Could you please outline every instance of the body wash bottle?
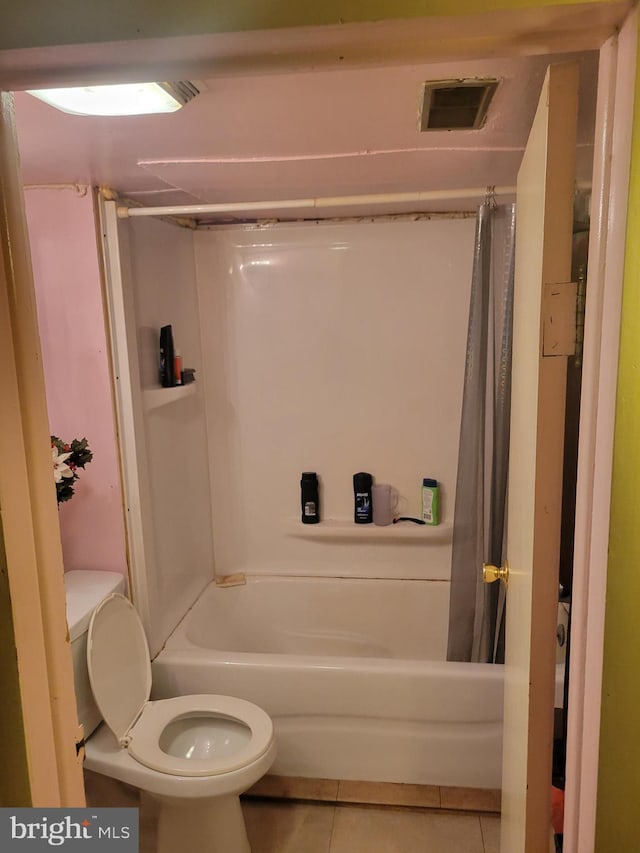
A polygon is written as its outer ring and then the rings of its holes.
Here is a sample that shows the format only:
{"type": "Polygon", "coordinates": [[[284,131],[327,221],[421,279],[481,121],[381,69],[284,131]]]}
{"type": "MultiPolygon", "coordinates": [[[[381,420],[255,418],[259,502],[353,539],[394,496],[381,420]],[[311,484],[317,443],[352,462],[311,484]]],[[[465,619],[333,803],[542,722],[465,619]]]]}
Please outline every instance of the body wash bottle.
{"type": "Polygon", "coordinates": [[[172,330],[172,325],[161,326],[159,351],[160,355],[159,364],[159,377],[160,385],[164,387],[173,387],[175,384],[174,361],[174,348],[172,330]]]}
{"type": "Polygon", "coordinates": [[[426,525],[439,525],[439,489],[437,480],[429,478],[424,478],[422,489],[422,518],[426,525]]]}
{"type": "Polygon", "coordinates": [[[317,474],[314,472],[303,472],[300,483],[301,487],[301,520],[303,524],[314,524],[319,523],[320,519],[319,494],[319,486],[317,474]]]}
{"type": "Polygon", "coordinates": [[[357,524],[365,524],[373,522],[372,492],[372,475],[365,472],[360,472],[353,475],[354,499],[354,522],[357,524]]]}

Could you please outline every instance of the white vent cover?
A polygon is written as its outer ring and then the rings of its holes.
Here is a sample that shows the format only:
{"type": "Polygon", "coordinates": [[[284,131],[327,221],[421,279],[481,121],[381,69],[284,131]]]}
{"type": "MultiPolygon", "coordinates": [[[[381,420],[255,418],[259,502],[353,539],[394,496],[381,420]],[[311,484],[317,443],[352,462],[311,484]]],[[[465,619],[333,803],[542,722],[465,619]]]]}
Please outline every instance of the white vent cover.
{"type": "Polygon", "coordinates": [[[465,130],[479,129],[483,126],[489,105],[498,86],[498,79],[461,79],[426,82],[424,86],[420,125],[420,131],[465,130]]]}

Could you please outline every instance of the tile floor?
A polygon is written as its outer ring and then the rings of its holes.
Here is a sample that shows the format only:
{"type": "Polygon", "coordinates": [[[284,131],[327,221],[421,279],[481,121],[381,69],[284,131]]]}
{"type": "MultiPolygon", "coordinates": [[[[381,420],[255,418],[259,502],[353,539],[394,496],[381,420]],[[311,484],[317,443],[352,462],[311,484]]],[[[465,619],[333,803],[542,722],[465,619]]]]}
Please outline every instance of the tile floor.
{"type": "MultiPolygon", "coordinates": [[[[445,810],[444,799],[440,808],[386,805],[365,805],[340,802],[303,802],[291,800],[248,797],[241,801],[253,853],[499,853],[499,833],[500,819],[498,815],[445,810]]],[[[156,827],[155,804],[147,797],[139,798],[139,792],[114,780],[84,771],[88,805],[140,807],[140,853],[156,853],[156,827]]],[[[312,800],[322,796],[334,800],[333,790],[314,789],[307,791],[312,800]]],[[[354,797],[365,784],[367,795],[372,793],[371,783],[349,783],[360,787],[353,790],[354,797]]],[[[389,790],[383,792],[388,803],[389,790]]]]}
{"type": "Polygon", "coordinates": [[[499,833],[500,817],[493,815],[479,815],[422,809],[318,803],[303,803],[287,801],[244,799],[243,807],[252,853],[499,853],[499,833]]]}

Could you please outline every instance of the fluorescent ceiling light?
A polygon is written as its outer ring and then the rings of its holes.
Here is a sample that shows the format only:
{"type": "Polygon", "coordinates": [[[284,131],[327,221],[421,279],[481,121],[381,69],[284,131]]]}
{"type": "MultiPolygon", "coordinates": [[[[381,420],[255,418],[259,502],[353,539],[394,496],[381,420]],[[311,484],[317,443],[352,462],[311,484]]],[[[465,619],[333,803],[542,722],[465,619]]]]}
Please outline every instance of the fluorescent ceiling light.
{"type": "Polygon", "coordinates": [[[198,89],[190,83],[184,82],[173,84],[152,82],[51,89],[29,90],[30,94],[64,112],[77,115],[118,116],[173,112],[177,110],[198,93],[198,89]]]}

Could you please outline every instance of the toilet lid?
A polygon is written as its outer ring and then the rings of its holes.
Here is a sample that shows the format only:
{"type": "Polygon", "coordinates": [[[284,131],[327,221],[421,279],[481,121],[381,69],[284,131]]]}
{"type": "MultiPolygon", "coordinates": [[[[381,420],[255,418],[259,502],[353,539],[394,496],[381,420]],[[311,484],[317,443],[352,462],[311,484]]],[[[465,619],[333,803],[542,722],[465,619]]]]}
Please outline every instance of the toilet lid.
{"type": "Polygon", "coordinates": [[[121,742],[149,699],[151,687],[151,668],[149,651],[143,627],[138,614],[131,603],[122,595],[115,593],[103,600],[94,611],[88,628],[87,663],[90,681],[96,703],[106,723],[121,742]]]}

